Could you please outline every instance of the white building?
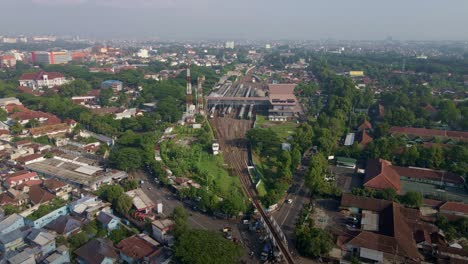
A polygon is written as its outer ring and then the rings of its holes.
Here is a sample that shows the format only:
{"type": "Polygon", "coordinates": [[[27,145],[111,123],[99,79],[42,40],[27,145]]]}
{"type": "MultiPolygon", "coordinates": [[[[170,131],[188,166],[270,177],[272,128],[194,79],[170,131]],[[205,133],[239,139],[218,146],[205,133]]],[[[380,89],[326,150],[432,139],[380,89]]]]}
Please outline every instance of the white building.
{"type": "Polygon", "coordinates": [[[166,244],[170,246],[173,245],[174,241],[174,237],[171,233],[170,231],[174,228],[175,224],[173,220],[167,219],[163,219],[161,220],[156,220],[152,222],[152,226],[153,236],[158,242],[166,244]]]}
{"type": "Polygon", "coordinates": [[[228,49],[233,49],[235,48],[235,44],[234,41],[227,41],[225,44],[225,48],[228,49]]]}
{"type": "Polygon", "coordinates": [[[140,49],[137,54],[137,57],[142,58],[149,58],[149,50],[145,49],[140,49]]]}
{"type": "Polygon", "coordinates": [[[28,87],[34,90],[44,88],[42,87],[51,88],[55,86],[60,86],[68,83],[72,80],[67,80],[63,74],[56,72],[40,72],[38,73],[25,73],[19,78],[19,82],[20,86],[28,87]]]}

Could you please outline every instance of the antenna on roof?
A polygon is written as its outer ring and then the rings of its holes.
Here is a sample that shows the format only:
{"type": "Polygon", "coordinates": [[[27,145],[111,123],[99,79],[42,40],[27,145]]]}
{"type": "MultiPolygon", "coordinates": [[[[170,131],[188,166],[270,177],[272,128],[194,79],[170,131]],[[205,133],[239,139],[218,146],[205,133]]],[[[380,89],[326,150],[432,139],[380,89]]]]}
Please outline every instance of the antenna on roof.
{"type": "Polygon", "coordinates": [[[188,57],[187,62],[187,66],[186,73],[187,71],[186,80],[186,113],[189,114],[190,114],[191,110],[192,100],[192,88],[191,84],[190,65],[190,60],[188,57]]]}

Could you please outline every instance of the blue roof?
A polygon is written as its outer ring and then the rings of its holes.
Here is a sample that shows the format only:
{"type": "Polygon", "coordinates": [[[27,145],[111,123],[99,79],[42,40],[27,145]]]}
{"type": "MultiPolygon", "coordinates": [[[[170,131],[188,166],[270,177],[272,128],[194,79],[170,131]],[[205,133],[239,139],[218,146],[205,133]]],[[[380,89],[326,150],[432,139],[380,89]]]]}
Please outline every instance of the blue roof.
{"type": "Polygon", "coordinates": [[[105,81],[102,82],[106,84],[119,83],[123,83],[121,81],[117,80],[107,80],[105,81]]]}

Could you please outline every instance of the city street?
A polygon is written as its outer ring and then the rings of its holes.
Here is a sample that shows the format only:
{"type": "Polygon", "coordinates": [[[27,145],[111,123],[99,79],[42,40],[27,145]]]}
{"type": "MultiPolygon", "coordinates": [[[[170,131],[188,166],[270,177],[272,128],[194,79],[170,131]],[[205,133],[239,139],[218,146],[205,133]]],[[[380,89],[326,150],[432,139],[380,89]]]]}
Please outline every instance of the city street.
{"type": "Polygon", "coordinates": [[[296,256],[298,255],[295,249],[294,234],[294,230],[296,222],[300,212],[304,205],[310,202],[310,196],[309,191],[305,188],[304,183],[304,178],[302,173],[296,173],[294,177],[295,182],[285,198],[285,202],[282,203],[277,211],[273,212],[273,216],[284,233],[288,241],[288,246],[290,251],[296,256]],[[286,202],[288,199],[292,200],[290,204],[286,202]]]}
{"type": "Polygon", "coordinates": [[[167,189],[156,184],[152,178],[143,172],[134,172],[131,176],[140,182],[143,179],[144,183],[140,185],[142,189],[154,203],[159,201],[163,201],[163,216],[170,216],[174,208],[178,206],[181,206],[185,208],[189,214],[188,223],[192,228],[216,231],[221,233],[222,228],[227,227],[232,229],[233,238],[239,239],[240,243],[244,246],[245,254],[242,260],[246,263],[260,263],[257,261],[249,257],[248,254],[253,249],[258,248],[257,241],[254,240],[251,234],[248,234],[249,231],[238,221],[233,221],[216,218],[194,210],[189,206],[178,200],[176,195],[167,189]],[[241,228],[242,230],[242,236],[241,233],[241,228]]]}

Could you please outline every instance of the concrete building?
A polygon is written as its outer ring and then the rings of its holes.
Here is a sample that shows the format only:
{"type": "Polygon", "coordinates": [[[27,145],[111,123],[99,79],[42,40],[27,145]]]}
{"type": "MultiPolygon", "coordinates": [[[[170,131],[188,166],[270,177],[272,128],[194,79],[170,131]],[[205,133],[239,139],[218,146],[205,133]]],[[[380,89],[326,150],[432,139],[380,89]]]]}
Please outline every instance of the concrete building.
{"type": "Polygon", "coordinates": [[[24,73],[19,79],[19,85],[22,86],[28,87],[34,90],[40,89],[44,87],[48,88],[52,88],[55,86],[60,86],[68,83],[72,80],[67,80],[63,74],[56,72],[38,72],[34,73],[24,73]]]}
{"type": "Polygon", "coordinates": [[[296,114],[300,112],[300,108],[297,102],[296,96],[294,94],[295,84],[269,84],[269,99],[271,106],[269,110],[268,117],[270,121],[285,121],[294,117],[296,114]]]}
{"type": "Polygon", "coordinates": [[[95,238],[76,250],[74,252],[77,257],[77,262],[80,264],[109,264],[116,263],[119,256],[117,250],[113,247],[112,242],[105,239],[99,238],[95,238]]]}
{"type": "Polygon", "coordinates": [[[35,220],[26,219],[27,224],[35,228],[42,228],[51,222],[57,219],[61,216],[67,215],[68,214],[68,210],[67,206],[63,206],[35,220]]]}
{"type": "Polygon", "coordinates": [[[121,260],[127,263],[141,263],[148,259],[152,256],[157,253],[158,248],[160,244],[145,234],[137,234],[139,235],[134,235],[123,240],[116,245],[117,250],[119,250],[121,260]]]}
{"type": "Polygon", "coordinates": [[[123,88],[123,82],[116,80],[107,80],[101,83],[101,89],[108,89],[110,88],[114,90],[115,91],[121,91],[123,88]]]}
{"type": "Polygon", "coordinates": [[[121,219],[111,213],[104,211],[100,211],[97,216],[98,223],[99,221],[105,229],[106,228],[109,232],[118,228],[121,221],[119,220],[121,219]]]}
{"type": "Polygon", "coordinates": [[[58,264],[69,263],[70,261],[70,257],[69,250],[66,246],[62,245],[61,245],[50,255],[43,261],[43,264],[58,264]]]}
{"type": "Polygon", "coordinates": [[[6,234],[1,234],[0,237],[0,251],[4,253],[5,253],[16,250],[24,246],[25,244],[25,232],[24,232],[20,229],[16,229],[6,234]]]}
{"type": "Polygon", "coordinates": [[[175,225],[174,221],[173,221],[169,219],[163,219],[161,220],[156,220],[152,222],[152,226],[153,236],[158,242],[172,246],[174,242],[174,236],[168,232],[174,229],[175,225]]]}
{"type": "Polygon", "coordinates": [[[72,60],[72,57],[69,51],[55,51],[47,52],[37,51],[31,53],[31,60],[33,64],[66,64],[72,60]]]}
{"type": "Polygon", "coordinates": [[[233,49],[235,48],[235,44],[234,41],[227,41],[225,44],[225,48],[228,49],[233,49]]]}
{"type": "Polygon", "coordinates": [[[15,56],[6,54],[8,55],[4,55],[0,56],[0,68],[14,68],[16,65],[16,60],[15,56]]]}
{"type": "Polygon", "coordinates": [[[0,235],[8,233],[25,226],[25,221],[23,217],[21,215],[17,214],[13,214],[4,219],[0,222],[0,235]]]}
{"type": "Polygon", "coordinates": [[[143,58],[149,58],[149,50],[145,49],[140,49],[136,55],[138,56],[136,57],[143,58]]]}
{"type": "Polygon", "coordinates": [[[133,206],[140,212],[148,213],[152,211],[154,209],[155,205],[151,199],[144,193],[142,189],[136,189],[126,192],[126,193],[131,199],[132,197],[133,206]]]}
{"type": "Polygon", "coordinates": [[[55,157],[38,162],[36,162],[26,165],[27,169],[37,172],[38,174],[47,178],[55,178],[63,182],[82,188],[89,190],[97,190],[102,185],[120,181],[121,180],[127,178],[127,173],[123,171],[108,169],[92,165],[93,161],[81,157],[74,160],[59,156],[55,156],[55,157]]]}
{"type": "Polygon", "coordinates": [[[41,250],[41,254],[44,256],[52,252],[56,249],[56,245],[55,240],[56,236],[53,234],[49,232],[38,229],[33,229],[31,233],[27,236],[27,240],[34,245],[38,246],[41,250]]]}
{"type": "Polygon", "coordinates": [[[465,182],[464,178],[456,174],[444,171],[440,171],[424,168],[395,166],[389,161],[381,159],[368,159],[366,167],[363,187],[372,189],[383,190],[388,188],[393,189],[399,194],[403,194],[410,190],[417,191],[424,195],[429,195],[440,194],[439,188],[443,188],[445,191],[445,195],[449,196],[457,194],[458,196],[464,193],[466,197],[465,182]]]}

